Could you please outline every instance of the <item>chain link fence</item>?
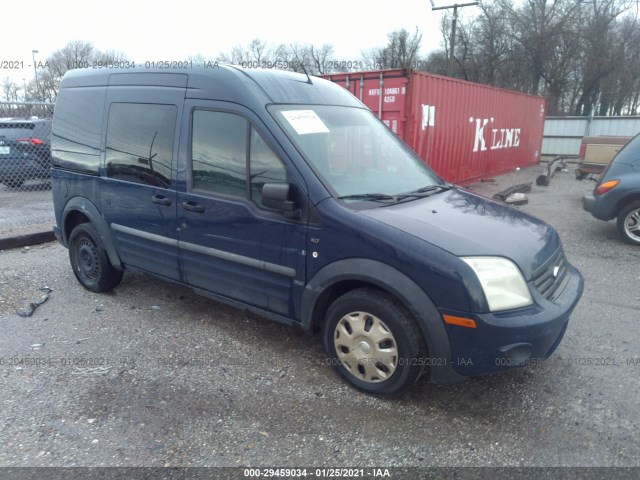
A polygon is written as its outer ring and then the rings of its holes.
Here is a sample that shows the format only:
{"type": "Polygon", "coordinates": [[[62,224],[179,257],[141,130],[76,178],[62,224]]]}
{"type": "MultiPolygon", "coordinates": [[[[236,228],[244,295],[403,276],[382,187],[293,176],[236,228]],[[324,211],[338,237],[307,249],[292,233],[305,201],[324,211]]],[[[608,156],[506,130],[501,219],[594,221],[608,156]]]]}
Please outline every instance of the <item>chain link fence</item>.
{"type": "Polygon", "coordinates": [[[16,102],[4,102],[0,103],[0,237],[21,233],[25,230],[41,227],[49,230],[54,222],[51,192],[50,164],[51,125],[54,103],[16,102]]]}
{"type": "Polygon", "coordinates": [[[6,187],[27,192],[47,188],[50,184],[50,156],[51,122],[54,104],[44,103],[20,102],[0,102],[0,182],[6,187]]]}

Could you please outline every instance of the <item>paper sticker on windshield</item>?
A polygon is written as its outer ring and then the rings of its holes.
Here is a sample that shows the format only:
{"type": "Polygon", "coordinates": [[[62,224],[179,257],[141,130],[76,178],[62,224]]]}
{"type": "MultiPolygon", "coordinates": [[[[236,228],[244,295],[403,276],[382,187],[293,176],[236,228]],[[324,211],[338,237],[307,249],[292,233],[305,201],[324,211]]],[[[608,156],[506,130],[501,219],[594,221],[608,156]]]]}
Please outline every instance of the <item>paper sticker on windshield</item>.
{"type": "Polygon", "coordinates": [[[282,114],[299,135],[314,133],[327,133],[330,131],[323,122],[313,110],[295,110],[293,111],[282,111],[282,114]]]}

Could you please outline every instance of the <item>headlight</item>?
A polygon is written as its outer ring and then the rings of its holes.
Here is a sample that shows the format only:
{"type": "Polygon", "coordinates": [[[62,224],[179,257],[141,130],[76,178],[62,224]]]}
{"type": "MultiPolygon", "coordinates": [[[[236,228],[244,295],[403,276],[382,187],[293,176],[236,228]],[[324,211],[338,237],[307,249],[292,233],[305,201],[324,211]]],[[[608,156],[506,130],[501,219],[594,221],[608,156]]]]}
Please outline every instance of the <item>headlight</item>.
{"type": "Polygon", "coordinates": [[[519,269],[512,261],[499,257],[461,257],[475,272],[482,286],[490,311],[497,311],[527,306],[533,303],[529,289],[519,269]]]}

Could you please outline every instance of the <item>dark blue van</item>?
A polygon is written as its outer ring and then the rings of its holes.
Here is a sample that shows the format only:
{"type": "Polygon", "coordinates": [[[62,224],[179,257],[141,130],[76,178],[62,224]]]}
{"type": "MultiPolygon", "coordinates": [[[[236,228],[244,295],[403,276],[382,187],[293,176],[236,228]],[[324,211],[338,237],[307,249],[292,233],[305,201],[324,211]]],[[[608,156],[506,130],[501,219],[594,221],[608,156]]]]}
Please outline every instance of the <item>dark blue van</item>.
{"type": "Polygon", "coordinates": [[[329,361],[344,379],[365,392],[380,395],[401,394],[422,375],[441,383],[503,370],[548,357],[559,344],[584,287],[582,277],[567,261],[557,232],[541,220],[443,181],[361,103],[343,88],[324,80],[290,72],[225,68],[168,70],[73,70],[63,78],[56,105],[52,136],[52,171],[57,237],[69,250],[71,264],[78,281],[90,291],[103,292],[118,286],[124,270],[139,271],[191,287],[195,292],[322,335],[329,361]]]}

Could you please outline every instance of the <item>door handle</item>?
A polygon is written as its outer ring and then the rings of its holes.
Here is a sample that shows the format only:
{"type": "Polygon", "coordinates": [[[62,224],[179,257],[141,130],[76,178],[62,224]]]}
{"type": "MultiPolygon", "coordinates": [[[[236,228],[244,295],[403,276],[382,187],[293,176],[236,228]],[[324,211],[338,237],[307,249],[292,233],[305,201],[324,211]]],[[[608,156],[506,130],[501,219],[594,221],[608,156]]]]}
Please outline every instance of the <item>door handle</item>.
{"type": "Polygon", "coordinates": [[[200,204],[193,202],[182,202],[182,207],[186,210],[196,213],[202,213],[205,211],[204,207],[200,204]]]}
{"type": "Polygon", "coordinates": [[[171,199],[168,198],[162,195],[155,195],[153,196],[152,197],[152,202],[163,206],[170,206],[172,203],[171,199]]]}

